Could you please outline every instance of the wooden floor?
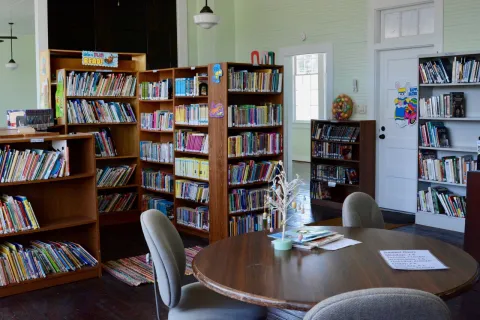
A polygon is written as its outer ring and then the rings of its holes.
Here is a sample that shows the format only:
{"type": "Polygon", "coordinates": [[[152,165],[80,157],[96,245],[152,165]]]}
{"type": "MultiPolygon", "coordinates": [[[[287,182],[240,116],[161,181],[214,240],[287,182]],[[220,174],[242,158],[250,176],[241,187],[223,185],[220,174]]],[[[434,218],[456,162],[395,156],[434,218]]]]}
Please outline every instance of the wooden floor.
{"type": "MultiPolygon", "coordinates": [[[[0,319],[35,320],[86,319],[90,320],[103,319],[142,319],[151,320],[156,319],[153,285],[146,285],[138,287],[131,287],[106,274],[102,278],[89,280],[41,290],[0,299],[0,319]]],[[[102,230],[102,256],[108,259],[113,259],[147,253],[147,248],[139,225],[129,225],[121,227],[114,227],[102,230]],[[120,238],[112,236],[119,233],[124,234],[120,242],[112,240],[120,238]]],[[[474,289],[456,298],[446,301],[455,320],[475,320],[480,319],[480,286],[478,283],[474,289]]],[[[459,247],[463,247],[463,234],[426,227],[413,225],[401,227],[395,230],[436,238],[459,247]]],[[[339,217],[339,212],[325,210],[321,208],[311,207],[305,202],[306,209],[304,214],[294,212],[294,218],[289,221],[291,226],[339,217]]],[[[269,319],[301,319],[302,313],[271,309],[269,313],[269,319]]],[[[412,216],[390,212],[384,212],[384,216],[387,223],[412,223],[412,216]]],[[[186,247],[205,244],[202,240],[191,238],[184,238],[184,243],[186,247]]],[[[160,319],[167,319],[168,309],[162,305],[160,315],[160,319]]],[[[309,187],[305,186],[299,200],[307,199],[309,187]]],[[[184,277],[184,284],[195,281],[193,276],[184,277]]],[[[297,166],[299,172],[307,169],[297,166]]]]}

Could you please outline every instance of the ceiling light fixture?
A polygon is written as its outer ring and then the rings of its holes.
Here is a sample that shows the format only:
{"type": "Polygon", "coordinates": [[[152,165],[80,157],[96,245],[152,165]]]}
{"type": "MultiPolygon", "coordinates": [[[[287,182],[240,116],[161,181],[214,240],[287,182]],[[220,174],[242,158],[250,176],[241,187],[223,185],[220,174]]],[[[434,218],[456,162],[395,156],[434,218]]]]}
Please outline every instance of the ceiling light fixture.
{"type": "Polygon", "coordinates": [[[219,23],[220,21],[220,17],[216,16],[208,5],[208,0],[205,0],[205,5],[203,8],[200,12],[200,14],[194,16],[194,22],[199,26],[205,29],[209,29],[213,27],[219,23]]]}
{"type": "Polygon", "coordinates": [[[11,58],[9,62],[5,64],[5,67],[10,70],[14,70],[18,68],[18,65],[13,58],[13,24],[14,23],[10,22],[10,31],[11,51],[11,58]]]}

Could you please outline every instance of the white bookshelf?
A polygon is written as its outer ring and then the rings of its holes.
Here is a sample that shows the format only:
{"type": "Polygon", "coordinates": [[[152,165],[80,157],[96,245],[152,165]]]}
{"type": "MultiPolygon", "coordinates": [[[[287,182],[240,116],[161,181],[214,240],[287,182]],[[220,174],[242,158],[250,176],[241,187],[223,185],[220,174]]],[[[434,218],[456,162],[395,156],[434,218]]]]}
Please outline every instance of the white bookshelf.
{"type": "MultiPolygon", "coordinates": [[[[480,83],[456,83],[434,84],[422,84],[422,80],[419,74],[419,87],[418,94],[419,106],[421,98],[428,98],[452,92],[463,92],[465,97],[466,117],[460,118],[418,117],[418,127],[429,121],[443,122],[448,129],[451,148],[423,147],[420,134],[418,136],[418,151],[421,152],[425,150],[436,150],[438,160],[447,156],[455,156],[459,157],[467,155],[472,155],[476,156],[477,152],[476,144],[480,134],[480,87],[480,83]]],[[[460,232],[464,233],[465,223],[465,218],[452,217],[444,214],[437,214],[429,212],[417,211],[415,220],[416,224],[460,232]]],[[[466,184],[462,184],[434,181],[421,179],[418,172],[417,195],[419,190],[427,190],[428,187],[443,186],[455,194],[462,196],[466,196],[466,184]]],[[[461,57],[474,58],[480,62],[480,52],[464,52],[462,53],[454,53],[430,55],[423,55],[419,57],[419,63],[438,58],[446,58],[453,62],[453,57],[461,57]]],[[[467,216],[472,213],[473,210],[467,210],[467,216]]]]}

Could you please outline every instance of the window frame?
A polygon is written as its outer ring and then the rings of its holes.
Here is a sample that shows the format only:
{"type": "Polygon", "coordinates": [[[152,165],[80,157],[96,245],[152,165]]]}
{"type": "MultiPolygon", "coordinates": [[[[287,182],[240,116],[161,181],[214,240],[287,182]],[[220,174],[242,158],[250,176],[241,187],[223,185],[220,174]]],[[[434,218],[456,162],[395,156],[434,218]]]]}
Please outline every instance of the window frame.
{"type": "MultiPolygon", "coordinates": [[[[317,92],[318,96],[317,105],[317,119],[321,119],[320,100],[320,91],[319,84],[321,83],[320,78],[321,76],[325,77],[324,86],[323,90],[325,102],[326,102],[326,89],[327,85],[326,72],[326,57],[324,52],[313,52],[311,53],[306,53],[293,55],[292,60],[293,65],[292,69],[293,73],[293,91],[293,119],[292,123],[297,124],[309,124],[313,118],[312,118],[310,113],[310,120],[298,120],[297,115],[296,94],[297,90],[296,79],[297,75],[300,76],[306,76],[317,75],[317,92]],[[297,74],[297,56],[313,55],[313,54],[317,55],[317,72],[313,73],[297,74]],[[323,59],[322,65],[323,73],[319,69],[319,65],[320,59],[323,59]]],[[[310,91],[311,93],[311,86],[310,91]]]]}

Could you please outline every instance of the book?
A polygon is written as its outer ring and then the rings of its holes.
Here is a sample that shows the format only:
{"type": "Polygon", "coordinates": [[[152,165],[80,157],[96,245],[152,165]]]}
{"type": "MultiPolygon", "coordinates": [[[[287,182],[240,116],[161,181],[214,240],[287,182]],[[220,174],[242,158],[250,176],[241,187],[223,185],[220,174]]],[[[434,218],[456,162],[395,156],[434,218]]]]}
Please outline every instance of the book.
{"type": "Polygon", "coordinates": [[[76,99],[74,100],[67,100],[67,118],[68,124],[99,123],[135,123],[136,121],[135,113],[130,103],[110,102],[106,102],[102,100],[94,100],[76,99]]]}
{"type": "Polygon", "coordinates": [[[324,245],[340,240],[344,238],[344,235],[334,233],[334,234],[325,237],[300,244],[299,243],[295,243],[294,242],[293,247],[301,249],[312,250],[316,248],[319,248],[324,245]]]}
{"type": "Polygon", "coordinates": [[[176,198],[189,200],[194,201],[200,203],[205,203],[205,204],[209,202],[209,183],[196,182],[182,179],[175,179],[175,194],[176,198]]]}
{"type": "Polygon", "coordinates": [[[451,97],[451,101],[453,108],[453,117],[459,118],[463,118],[466,117],[466,110],[464,92],[452,92],[450,93],[451,97]]]}
{"type": "Polygon", "coordinates": [[[357,142],[360,134],[360,127],[349,126],[333,125],[325,123],[317,122],[312,128],[312,138],[328,142],[357,142]]]}
{"type": "Polygon", "coordinates": [[[175,150],[179,151],[198,152],[204,154],[208,154],[208,134],[200,132],[193,131],[190,129],[183,129],[181,130],[175,130],[174,134],[174,138],[175,150]]]}
{"type": "Polygon", "coordinates": [[[158,196],[148,194],[144,194],[142,197],[142,207],[144,211],[146,210],[153,209],[158,210],[170,219],[174,219],[174,205],[172,201],[170,201],[158,196]]]}
{"type": "Polygon", "coordinates": [[[279,220],[280,218],[277,210],[274,210],[270,212],[265,212],[266,217],[262,214],[248,214],[244,216],[238,216],[230,217],[229,224],[229,236],[234,236],[251,232],[254,232],[268,230],[271,228],[280,228],[279,220]],[[266,226],[264,229],[264,221],[266,226]]]}
{"type": "Polygon", "coordinates": [[[132,209],[135,204],[137,197],[137,193],[115,193],[111,194],[97,195],[98,206],[98,210],[100,213],[128,211],[132,209]]]}
{"type": "Polygon", "coordinates": [[[157,110],[152,113],[141,113],[141,129],[161,131],[173,131],[173,113],[169,111],[161,110],[157,110]]]}
{"type": "Polygon", "coordinates": [[[232,105],[228,106],[228,127],[245,127],[268,126],[281,126],[283,122],[283,110],[281,104],[276,104],[268,103],[264,106],[246,105],[232,105]]]}
{"type": "Polygon", "coordinates": [[[446,148],[451,147],[450,142],[449,132],[447,127],[445,127],[444,123],[440,121],[429,121],[419,126],[421,142],[423,147],[441,147],[446,148]]]}
{"type": "Polygon", "coordinates": [[[120,73],[94,72],[95,71],[87,72],[80,72],[72,71],[67,75],[66,84],[66,92],[67,96],[127,96],[134,97],[136,90],[136,77],[130,74],[120,73]]]}
{"type": "Polygon", "coordinates": [[[172,174],[147,168],[148,169],[142,169],[142,187],[147,189],[166,192],[173,193],[174,189],[174,177],[172,174]]]}
{"type": "Polygon", "coordinates": [[[228,154],[228,158],[258,155],[263,155],[267,154],[272,155],[281,154],[283,151],[283,143],[282,134],[278,133],[243,132],[233,136],[229,136],[227,142],[228,154]]]}
{"type": "Polygon", "coordinates": [[[208,125],[209,113],[208,104],[192,104],[190,105],[181,105],[175,106],[175,123],[178,124],[201,125],[208,125]]]}
{"type": "MultiPolygon", "coordinates": [[[[285,239],[290,239],[293,243],[302,244],[306,243],[310,241],[325,237],[330,236],[334,234],[334,232],[325,229],[325,227],[319,226],[302,226],[304,227],[289,229],[285,231],[285,239]],[[301,238],[299,237],[301,234],[301,238]]],[[[275,239],[282,239],[282,232],[277,233],[269,234],[268,237],[275,239]]]]}
{"type": "Polygon", "coordinates": [[[15,196],[13,197],[5,194],[0,197],[0,234],[7,234],[36,229],[41,228],[36,217],[31,204],[25,196],[15,196]]]}
{"type": "Polygon", "coordinates": [[[420,77],[422,80],[423,84],[448,83],[452,82],[450,77],[451,71],[451,65],[450,61],[446,58],[436,58],[420,63],[419,66],[420,77]]]}
{"type": "Polygon", "coordinates": [[[174,154],[173,151],[173,143],[169,142],[165,143],[155,143],[151,141],[140,141],[140,158],[147,161],[165,163],[173,163],[174,154]]]}
{"type": "Polygon", "coordinates": [[[99,168],[96,169],[96,179],[97,187],[111,187],[122,186],[127,185],[129,181],[135,170],[136,164],[131,165],[108,166],[101,169],[99,168]]]}
{"type": "Polygon", "coordinates": [[[111,132],[109,128],[102,128],[97,132],[90,132],[93,134],[95,143],[95,154],[97,158],[106,157],[112,157],[117,156],[117,153],[114,140],[111,132]]]}
{"type": "Polygon", "coordinates": [[[322,158],[331,159],[352,160],[352,154],[353,146],[349,144],[333,143],[330,142],[312,141],[312,156],[322,158]]]}
{"type": "Polygon", "coordinates": [[[228,69],[228,91],[239,92],[272,92],[281,93],[283,84],[283,74],[277,69],[269,69],[257,70],[256,72],[252,72],[245,70],[240,70],[236,71],[233,67],[228,69]]]}
{"type": "Polygon", "coordinates": [[[228,171],[227,180],[230,185],[239,185],[257,182],[270,182],[274,176],[280,172],[278,166],[278,161],[264,161],[256,162],[252,160],[246,162],[240,162],[237,164],[228,164],[228,171]]]}
{"type": "Polygon", "coordinates": [[[198,96],[202,95],[204,96],[208,94],[204,94],[200,88],[205,88],[205,83],[208,89],[208,74],[204,73],[197,73],[194,77],[186,78],[179,78],[175,79],[175,96],[198,96]]]}
{"type": "Polygon", "coordinates": [[[330,165],[316,164],[318,165],[312,165],[311,173],[311,177],[313,180],[336,183],[357,185],[359,183],[358,176],[356,169],[342,166],[330,165]]]}
{"type": "Polygon", "coordinates": [[[208,160],[195,158],[175,158],[175,175],[179,176],[184,177],[194,178],[203,180],[208,181],[209,177],[209,164],[208,160]]]}
{"type": "Polygon", "coordinates": [[[40,241],[31,241],[28,247],[16,242],[5,242],[0,245],[0,286],[4,286],[31,280],[45,278],[49,275],[64,272],[72,272],[87,267],[93,267],[97,265],[98,261],[80,245],[69,241],[40,241]]]}
{"type": "Polygon", "coordinates": [[[204,230],[209,231],[209,222],[208,207],[204,206],[194,208],[184,207],[179,207],[176,209],[177,215],[177,224],[183,225],[195,228],[200,230],[204,230]]]}
{"type": "Polygon", "coordinates": [[[428,117],[449,118],[454,117],[454,115],[451,100],[451,93],[449,94],[444,94],[437,96],[433,96],[429,98],[420,98],[419,103],[419,107],[420,117],[428,117]]]}
{"type": "Polygon", "coordinates": [[[172,98],[172,92],[173,94],[172,85],[172,79],[166,79],[156,82],[144,82],[140,83],[139,87],[140,91],[140,100],[167,100],[172,98]]]}
{"type": "Polygon", "coordinates": [[[417,196],[418,211],[427,212],[438,214],[446,214],[444,215],[460,218],[465,218],[467,213],[466,202],[465,196],[460,196],[453,193],[445,187],[430,187],[425,190],[419,190],[417,196]]]}
{"type": "Polygon", "coordinates": [[[228,195],[229,214],[244,212],[254,211],[263,209],[265,202],[267,194],[268,193],[266,189],[232,189],[228,195]]]}
{"type": "Polygon", "coordinates": [[[310,196],[312,199],[325,200],[330,200],[331,198],[330,188],[328,186],[327,182],[325,182],[311,181],[310,188],[310,196]]]}
{"type": "Polygon", "coordinates": [[[459,157],[453,156],[442,157],[441,159],[437,159],[436,152],[432,151],[427,152],[422,150],[419,154],[419,175],[421,179],[433,181],[453,183],[462,184],[466,184],[467,172],[476,170],[477,166],[477,162],[472,155],[468,155],[459,157]]]}

